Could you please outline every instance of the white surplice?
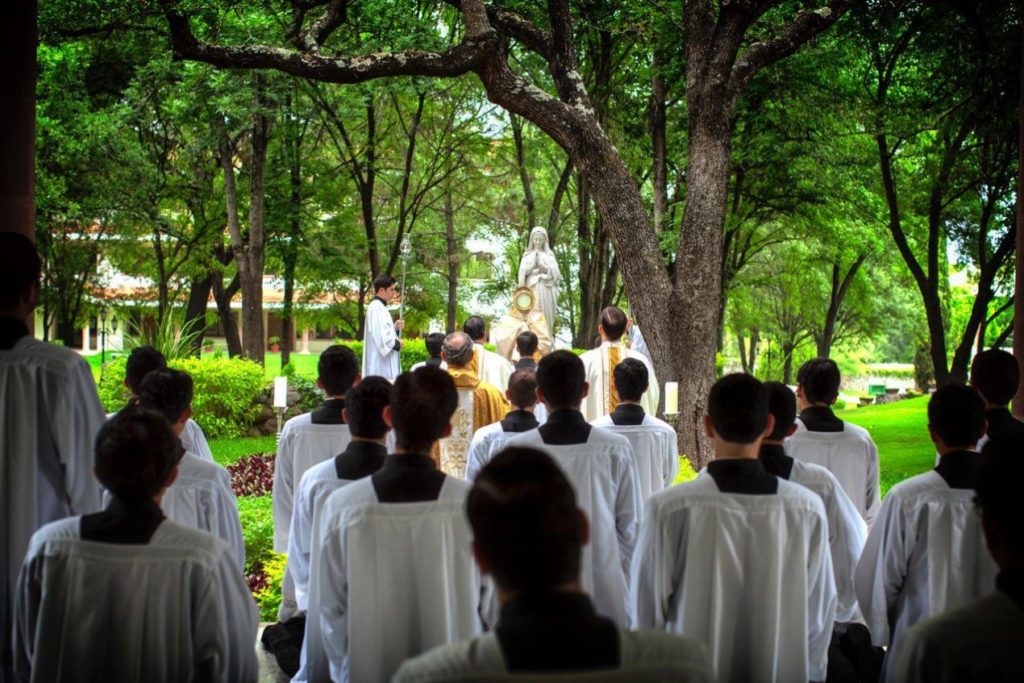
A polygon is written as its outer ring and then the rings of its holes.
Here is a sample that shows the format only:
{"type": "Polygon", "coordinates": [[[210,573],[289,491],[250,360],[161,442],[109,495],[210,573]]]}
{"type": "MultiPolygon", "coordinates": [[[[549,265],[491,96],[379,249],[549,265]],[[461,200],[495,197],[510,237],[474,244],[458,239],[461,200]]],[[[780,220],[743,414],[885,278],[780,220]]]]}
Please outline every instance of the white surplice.
{"type": "Polygon", "coordinates": [[[185,427],[179,437],[185,449],[200,458],[212,462],[214,458],[204,433],[200,426],[193,419],[189,419],[186,423],[185,427]]]}
{"type": "Polygon", "coordinates": [[[464,478],[468,481],[473,481],[481,469],[499,452],[508,445],[508,441],[526,432],[505,432],[500,421],[482,427],[474,433],[469,447],[464,478]]]}
{"type": "Polygon", "coordinates": [[[545,444],[539,430],[531,430],[505,442],[505,446],[530,447],[546,452],[560,465],[575,490],[578,507],[585,512],[590,523],[590,543],[584,546],[581,561],[581,584],[584,591],[593,597],[595,611],[623,626],[628,627],[633,623],[632,607],[629,599],[630,565],[636,543],[641,504],[635,458],[629,441],[624,437],[597,427],[591,427],[587,443],[568,445],[545,444]]]}
{"type": "Polygon", "coordinates": [[[886,681],[895,681],[895,668],[903,635],[908,628],[929,617],[961,606],[994,590],[997,568],[986,547],[979,516],[973,507],[974,490],[951,488],[939,473],[933,470],[906,480],[890,489],[869,535],[856,571],[855,585],[860,607],[875,645],[888,647],[886,661],[886,681]]]}
{"type": "Polygon", "coordinates": [[[697,638],[708,645],[718,681],[779,682],[825,680],[828,650],[834,623],[836,596],[828,543],[828,525],[821,499],[802,486],[779,479],[777,493],[762,495],[721,493],[711,475],[702,470],[698,478],[655,494],[646,503],[633,565],[632,590],[639,628],[663,629],[697,638]]]}
{"type": "Polygon", "coordinates": [[[549,681],[600,681],[604,683],[642,681],[675,681],[679,683],[710,683],[715,680],[705,645],[697,640],[657,631],[630,631],[619,627],[619,667],[612,671],[574,673],[568,672],[546,675],[534,673],[519,675],[508,672],[501,646],[496,635],[492,632],[465,642],[439,647],[406,662],[392,679],[393,683],[440,683],[450,681],[515,681],[521,678],[538,683],[549,681]]]}
{"type": "Polygon", "coordinates": [[[653,367],[653,357],[638,326],[633,324],[627,332],[627,336],[631,350],[644,354],[653,367]]]}
{"type": "Polygon", "coordinates": [[[259,613],[228,545],[211,535],[164,519],[148,544],[113,544],[81,540],[79,516],[47,525],[35,535],[19,579],[15,620],[16,671],[25,680],[55,682],[70,681],[146,681],[152,683],[204,680],[228,683],[257,681],[257,665],[254,648],[259,613]]]}
{"type": "Polygon", "coordinates": [[[585,352],[580,357],[584,364],[589,389],[581,407],[581,411],[587,421],[591,422],[610,413],[609,404],[613,369],[610,365],[608,349],[613,346],[619,348],[619,362],[628,358],[634,358],[644,363],[648,371],[649,386],[639,401],[648,415],[656,415],[660,398],[660,391],[657,378],[652,365],[645,354],[629,349],[621,341],[603,342],[600,347],[585,352]]]}
{"type": "Polygon", "coordinates": [[[785,441],[784,446],[788,455],[804,462],[820,465],[828,470],[835,476],[866,523],[870,528],[878,511],[880,502],[879,461],[878,450],[866,429],[844,421],[844,432],[822,432],[808,431],[801,421],[796,419],[797,431],[785,441]]]}
{"type": "Polygon", "coordinates": [[[647,414],[641,425],[615,425],[610,416],[603,416],[591,422],[595,426],[600,427],[621,435],[628,439],[632,445],[637,465],[638,481],[642,502],[646,501],[651,495],[672,485],[679,472],[678,441],[676,431],[666,422],[647,414]]]}
{"type": "Polygon", "coordinates": [[[390,314],[382,301],[376,297],[368,304],[364,325],[362,377],[380,376],[393,382],[401,372],[400,353],[394,346],[398,336],[390,314]]]}
{"type": "Polygon", "coordinates": [[[1024,670],[1024,609],[1004,593],[997,591],[962,607],[931,618],[911,628],[905,633],[897,660],[896,680],[906,683],[1009,683],[1019,681],[1024,670]]]}
{"type": "Polygon", "coordinates": [[[474,637],[484,630],[479,614],[483,601],[483,581],[471,555],[471,534],[464,510],[469,483],[446,476],[437,501],[391,504],[379,503],[371,478],[367,477],[333,492],[327,498],[314,525],[314,544],[302,669],[294,680],[354,682],[388,681],[403,661],[434,647],[474,637]]]}
{"type": "Polygon", "coordinates": [[[509,379],[514,370],[513,365],[502,356],[487,349],[481,343],[474,343],[474,353],[476,361],[477,375],[483,383],[490,384],[499,390],[503,396],[507,389],[509,379]]]}
{"type": "Polygon", "coordinates": [[[856,567],[865,543],[867,530],[864,521],[836,478],[824,467],[794,460],[789,480],[806,488],[817,494],[823,502],[828,522],[829,543],[837,593],[836,621],[842,623],[858,621],[860,617],[854,585],[856,567]]]}
{"type": "Polygon", "coordinates": [[[10,623],[13,595],[20,567],[33,533],[46,523],[72,515],[99,511],[101,504],[101,489],[93,474],[95,436],[106,419],[88,363],[73,350],[41,342],[26,335],[9,350],[0,350],[0,440],[4,462],[0,469],[0,544],[4,554],[0,561],[0,680],[5,676],[3,661],[7,660],[11,640],[10,623]]]}

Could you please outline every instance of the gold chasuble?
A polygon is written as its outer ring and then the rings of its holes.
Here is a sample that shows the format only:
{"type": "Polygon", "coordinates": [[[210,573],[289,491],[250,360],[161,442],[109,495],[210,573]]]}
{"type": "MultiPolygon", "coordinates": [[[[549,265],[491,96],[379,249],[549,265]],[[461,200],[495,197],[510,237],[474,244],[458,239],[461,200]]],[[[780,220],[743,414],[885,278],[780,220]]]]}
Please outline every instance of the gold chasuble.
{"type": "Polygon", "coordinates": [[[451,420],[452,432],[448,438],[441,439],[435,447],[436,451],[433,455],[438,462],[441,470],[446,474],[460,478],[465,476],[466,460],[471,440],[476,430],[484,426],[500,421],[509,411],[509,406],[505,398],[497,388],[480,380],[474,370],[468,367],[449,367],[448,371],[455,383],[459,397],[458,407],[451,420]]]}
{"type": "Polygon", "coordinates": [[[620,362],[620,349],[616,346],[610,346],[608,349],[608,370],[605,375],[607,404],[606,409],[608,414],[612,413],[616,409],[620,402],[620,398],[617,389],[612,379],[614,370],[620,362]]]}

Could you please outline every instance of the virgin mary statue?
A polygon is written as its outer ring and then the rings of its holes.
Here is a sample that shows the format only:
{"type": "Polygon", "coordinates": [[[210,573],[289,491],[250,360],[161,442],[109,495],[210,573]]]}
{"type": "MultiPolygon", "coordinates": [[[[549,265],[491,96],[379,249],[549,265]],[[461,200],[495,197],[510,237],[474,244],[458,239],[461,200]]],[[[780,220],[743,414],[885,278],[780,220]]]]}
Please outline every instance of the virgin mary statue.
{"type": "Polygon", "coordinates": [[[534,227],[530,234],[528,248],[521,259],[518,275],[518,285],[531,288],[536,298],[536,309],[543,313],[552,337],[555,333],[558,287],[561,279],[556,258],[549,245],[547,231],[541,227],[534,227]]]}

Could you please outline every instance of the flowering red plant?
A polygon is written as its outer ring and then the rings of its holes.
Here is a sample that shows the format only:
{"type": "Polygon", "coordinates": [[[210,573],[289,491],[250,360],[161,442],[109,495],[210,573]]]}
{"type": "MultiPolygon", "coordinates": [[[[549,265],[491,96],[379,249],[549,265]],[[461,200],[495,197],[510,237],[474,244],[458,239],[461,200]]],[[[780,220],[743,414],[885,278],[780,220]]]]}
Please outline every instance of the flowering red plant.
{"type": "Polygon", "coordinates": [[[272,491],[274,473],[275,453],[257,453],[252,455],[244,457],[227,467],[231,477],[232,487],[236,496],[262,496],[272,491]]]}

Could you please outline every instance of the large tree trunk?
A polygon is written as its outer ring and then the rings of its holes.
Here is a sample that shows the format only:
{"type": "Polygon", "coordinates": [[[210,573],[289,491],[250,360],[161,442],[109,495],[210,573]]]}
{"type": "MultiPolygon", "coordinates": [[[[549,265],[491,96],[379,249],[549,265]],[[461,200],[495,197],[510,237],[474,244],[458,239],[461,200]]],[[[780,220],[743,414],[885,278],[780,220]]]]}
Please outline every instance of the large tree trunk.
{"type": "Polygon", "coordinates": [[[194,354],[198,356],[200,354],[206,329],[206,315],[213,279],[208,273],[204,278],[193,278],[191,281],[183,328],[185,330],[198,333],[192,344],[194,354]]]}
{"type": "Polygon", "coordinates": [[[236,275],[226,288],[223,284],[223,272],[217,271],[212,274],[212,288],[221,326],[224,331],[229,357],[233,358],[242,355],[242,346],[234,313],[231,308],[231,300],[240,288],[240,278],[236,275]]]}
{"type": "Polygon", "coordinates": [[[837,325],[842,306],[854,278],[866,259],[868,254],[860,254],[856,258],[847,272],[843,275],[839,261],[832,264],[832,270],[830,296],[830,300],[820,335],[815,339],[817,350],[817,357],[822,358],[828,358],[835,339],[837,325]]]}

